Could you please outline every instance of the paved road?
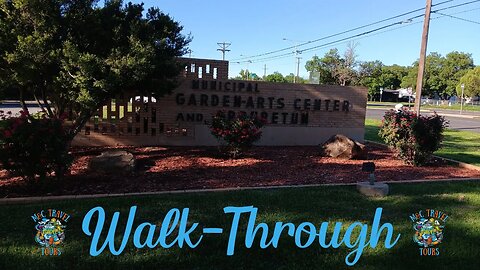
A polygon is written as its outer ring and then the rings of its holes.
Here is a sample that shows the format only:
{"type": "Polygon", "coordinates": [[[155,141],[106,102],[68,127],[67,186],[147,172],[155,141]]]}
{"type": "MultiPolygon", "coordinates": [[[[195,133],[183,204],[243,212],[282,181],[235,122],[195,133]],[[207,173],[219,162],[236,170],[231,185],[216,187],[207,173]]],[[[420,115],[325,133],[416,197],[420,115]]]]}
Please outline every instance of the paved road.
{"type": "MultiPolygon", "coordinates": [[[[469,113],[467,112],[462,115],[459,114],[459,112],[447,110],[437,110],[437,114],[444,115],[449,122],[449,128],[460,130],[464,130],[469,131],[480,133],[480,114],[476,113],[469,113]]],[[[378,108],[373,109],[369,108],[367,111],[366,118],[375,119],[382,119],[386,109],[382,109],[378,108]]],[[[431,112],[422,111],[421,114],[431,114],[431,112]]]]}
{"type": "MultiPolygon", "coordinates": [[[[21,106],[17,103],[0,103],[0,110],[5,112],[4,113],[11,111],[13,115],[18,114],[22,110],[21,106]]],[[[39,111],[40,111],[38,105],[33,105],[27,104],[30,113],[35,113],[39,111]]]]}
{"type": "MultiPolygon", "coordinates": [[[[437,113],[444,115],[450,124],[449,128],[461,130],[466,130],[480,133],[480,113],[478,112],[470,113],[472,112],[466,112],[461,116],[458,111],[442,110],[444,111],[438,110],[437,113]]],[[[373,108],[368,108],[367,111],[366,118],[375,119],[382,119],[384,114],[387,109],[373,108]]],[[[0,110],[6,111],[10,111],[15,114],[19,112],[21,109],[18,105],[10,104],[0,104],[0,110]]],[[[29,108],[30,113],[34,113],[40,109],[34,106],[29,108]]],[[[424,113],[430,113],[429,111],[424,113]]]]}

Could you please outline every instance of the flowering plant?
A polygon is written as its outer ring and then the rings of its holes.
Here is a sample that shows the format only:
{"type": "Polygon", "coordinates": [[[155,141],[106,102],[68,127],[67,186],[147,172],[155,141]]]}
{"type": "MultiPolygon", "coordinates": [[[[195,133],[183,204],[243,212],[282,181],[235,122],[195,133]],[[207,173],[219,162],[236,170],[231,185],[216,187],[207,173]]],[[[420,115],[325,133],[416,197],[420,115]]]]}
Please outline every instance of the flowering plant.
{"type": "Polygon", "coordinates": [[[227,143],[228,153],[234,158],[238,156],[244,150],[252,146],[254,142],[260,139],[262,134],[261,128],[266,124],[265,120],[257,117],[249,116],[245,113],[240,113],[232,117],[228,117],[224,111],[218,111],[213,117],[210,128],[211,132],[217,139],[222,140],[227,143]]]}
{"type": "Polygon", "coordinates": [[[48,118],[44,115],[37,118],[30,115],[22,111],[19,116],[12,116],[11,112],[5,113],[0,110],[0,167],[21,176],[27,180],[32,180],[36,178],[45,179],[47,175],[54,172],[57,177],[63,175],[71,163],[72,159],[68,151],[68,137],[64,129],[63,122],[63,118],[48,118]]]}
{"type": "Polygon", "coordinates": [[[440,116],[435,113],[431,116],[416,115],[416,113],[408,109],[404,109],[397,111],[391,110],[386,112],[379,131],[379,135],[390,147],[394,149],[403,160],[408,164],[412,164],[416,166],[424,164],[434,152],[440,148],[443,137],[443,132],[448,124],[444,117],[440,116]]]}

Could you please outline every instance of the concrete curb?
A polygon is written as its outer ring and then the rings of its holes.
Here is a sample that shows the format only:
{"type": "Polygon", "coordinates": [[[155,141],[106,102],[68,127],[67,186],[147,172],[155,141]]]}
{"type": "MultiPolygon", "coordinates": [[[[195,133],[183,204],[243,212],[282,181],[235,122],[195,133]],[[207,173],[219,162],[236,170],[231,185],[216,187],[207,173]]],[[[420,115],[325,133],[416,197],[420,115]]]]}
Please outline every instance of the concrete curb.
{"type": "MultiPolygon", "coordinates": [[[[273,186],[251,187],[222,188],[216,189],[202,189],[180,190],[168,191],[146,192],[125,193],[109,194],[76,195],[49,196],[37,197],[29,197],[7,198],[0,199],[0,205],[28,204],[29,203],[41,203],[53,201],[79,199],[95,199],[121,197],[148,196],[161,195],[187,194],[198,193],[225,192],[249,190],[267,190],[291,188],[327,187],[334,186],[355,186],[357,182],[353,183],[336,183],[320,184],[298,185],[273,186]]],[[[391,184],[426,183],[467,181],[480,181],[480,178],[447,178],[445,179],[427,179],[409,180],[387,181],[383,181],[381,182],[391,184]]]]}
{"type": "Polygon", "coordinates": [[[443,116],[452,117],[468,119],[476,119],[480,118],[480,116],[476,115],[468,115],[452,114],[439,112],[439,114],[437,111],[437,114],[443,116]]]}

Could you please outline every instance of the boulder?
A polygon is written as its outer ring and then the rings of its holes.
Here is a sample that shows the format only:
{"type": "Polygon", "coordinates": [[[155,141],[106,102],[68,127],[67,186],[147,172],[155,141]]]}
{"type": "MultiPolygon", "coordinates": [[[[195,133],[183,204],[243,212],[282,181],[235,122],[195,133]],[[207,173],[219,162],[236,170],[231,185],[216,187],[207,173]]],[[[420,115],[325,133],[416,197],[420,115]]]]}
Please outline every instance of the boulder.
{"type": "Polygon", "coordinates": [[[92,171],[111,174],[121,174],[130,173],[134,171],[135,167],[135,159],[132,153],[122,150],[109,150],[104,152],[103,152],[98,156],[92,158],[89,163],[89,169],[92,171]]]}
{"type": "Polygon", "coordinates": [[[328,139],[326,142],[321,145],[321,152],[322,156],[338,158],[345,159],[364,159],[366,156],[366,150],[364,145],[349,138],[341,134],[337,134],[328,139]]]}

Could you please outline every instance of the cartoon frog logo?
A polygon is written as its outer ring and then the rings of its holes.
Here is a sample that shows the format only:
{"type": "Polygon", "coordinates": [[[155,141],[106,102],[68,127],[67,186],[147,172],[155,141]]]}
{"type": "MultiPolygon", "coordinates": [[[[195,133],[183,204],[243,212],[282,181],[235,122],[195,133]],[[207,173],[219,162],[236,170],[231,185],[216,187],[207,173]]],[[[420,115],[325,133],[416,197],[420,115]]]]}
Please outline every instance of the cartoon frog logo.
{"type": "Polygon", "coordinates": [[[424,247],[431,247],[436,245],[442,242],[443,238],[443,232],[444,226],[440,224],[439,220],[432,218],[426,219],[428,218],[420,218],[413,226],[414,230],[416,231],[413,239],[419,246],[424,247]]]}
{"type": "Polygon", "coordinates": [[[35,228],[37,232],[35,236],[35,240],[40,246],[45,247],[56,247],[62,244],[65,238],[64,228],[67,226],[62,225],[61,221],[55,218],[47,219],[49,218],[43,218],[36,224],[35,228]]]}

